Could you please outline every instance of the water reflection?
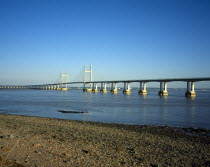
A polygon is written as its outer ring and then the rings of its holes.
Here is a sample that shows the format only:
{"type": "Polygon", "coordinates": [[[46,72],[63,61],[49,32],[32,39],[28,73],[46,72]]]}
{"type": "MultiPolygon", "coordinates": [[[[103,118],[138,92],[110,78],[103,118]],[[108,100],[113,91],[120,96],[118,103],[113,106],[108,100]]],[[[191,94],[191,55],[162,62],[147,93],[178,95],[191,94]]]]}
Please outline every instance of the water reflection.
{"type": "Polygon", "coordinates": [[[147,95],[139,95],[142,99],[146,99],[147,97],[147,95]]]}
{"type": "Polygon", "coordinates": [[[163,125],[167,125],[168,123],[168,110],[167,106],[164,106],[161,112],[161,114],[160,118],[162,118],[162,123],[163,125]]]}
{"type": "Polygon", "coordinates": [[[167,100],[168,98],[168,96],[159,96],[161,100],[162,99],[167,100]]]}

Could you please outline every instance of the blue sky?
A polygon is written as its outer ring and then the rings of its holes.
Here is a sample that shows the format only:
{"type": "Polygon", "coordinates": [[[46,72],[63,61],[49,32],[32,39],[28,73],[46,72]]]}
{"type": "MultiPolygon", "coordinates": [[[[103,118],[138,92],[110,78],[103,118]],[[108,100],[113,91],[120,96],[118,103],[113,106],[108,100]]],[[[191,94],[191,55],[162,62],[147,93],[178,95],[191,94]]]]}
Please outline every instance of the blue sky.
{"type": "Polygon", "coordinates": [[[82,69],[84,64],[93,64],[94,80],[136,79],[155,78],[201,77],[210,77],[210,0],[56,0],[0,0],[0,71],[1,83],[40,83],[53,82],[57,80],[60,72],[68,72],[70,76],[70,80],[74,80],[78,76],[82,77],[82,69]]]}

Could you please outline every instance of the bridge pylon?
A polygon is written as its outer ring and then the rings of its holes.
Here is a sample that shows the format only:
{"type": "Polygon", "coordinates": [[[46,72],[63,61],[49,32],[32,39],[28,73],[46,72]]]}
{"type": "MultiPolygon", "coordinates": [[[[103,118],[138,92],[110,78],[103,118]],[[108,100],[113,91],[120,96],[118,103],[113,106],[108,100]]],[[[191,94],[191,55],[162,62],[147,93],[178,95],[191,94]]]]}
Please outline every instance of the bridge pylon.
{"type": "Polygon", "coordinates": [[[68,77],[68,73],[61,73],[60,76],[60,87],[57,89],[62,90],[68,90],[67,84],[69,76],[68,77]]]}
{"type": "Polygon", "coordinates": [[[86,65],[84,65],[84,69],[83,82],[83,92],[92,92],[92,83],[89,83],[88,82],[87,80],[86,82],[86,73],[90,73],[89,77],[90,76],[89,80],[90,78],[90,81],[89,82],[93,82],[92,81],[92,66],[91,64],[89,70],[86,70],[86,65]],[[89,86],[89,88],[87,87],[86,89],[86,84],[90,85],[89,86]]]}

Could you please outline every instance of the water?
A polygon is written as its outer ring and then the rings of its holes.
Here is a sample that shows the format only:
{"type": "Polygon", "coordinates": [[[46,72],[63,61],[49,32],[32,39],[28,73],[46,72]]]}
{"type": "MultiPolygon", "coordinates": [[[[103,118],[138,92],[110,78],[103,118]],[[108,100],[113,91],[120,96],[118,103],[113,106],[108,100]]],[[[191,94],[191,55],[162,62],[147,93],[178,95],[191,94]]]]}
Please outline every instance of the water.
{"type": "Polygon", "coordinates": [[[157,94],[157,90],[148,90],[148,95],[144,96],[137,95],[138,90],[132,90],[132,94],[124,96],[120,90],[118,94],[112,94],[108,93],[104,94],[98,93],[83,93],[82,90],[59,91],[49,90],[0,90],[0,113],[35,116],[55,118],[101,122],[114,123],[149,125],[164,125],[178,127],[184,127],[205,128],[210,129],[210,90],[201,91],[197,90],[197,97],[193,99],[189,99],[184,97],[185,90],[173,90],[169,90],[169,97],[159,97],[157,94]],[[62,113],[58,112],[58,110],[78,111],[88,112],[84,114],[62,113]]]}

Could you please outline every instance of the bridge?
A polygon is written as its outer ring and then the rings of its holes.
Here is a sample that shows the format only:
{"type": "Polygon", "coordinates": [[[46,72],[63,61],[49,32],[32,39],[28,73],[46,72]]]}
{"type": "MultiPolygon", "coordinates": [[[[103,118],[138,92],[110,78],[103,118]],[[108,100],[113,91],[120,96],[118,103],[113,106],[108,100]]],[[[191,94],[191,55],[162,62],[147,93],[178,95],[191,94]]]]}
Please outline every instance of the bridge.
{"type": "Polygon", "coordinates": [[[196,96],[195,87],[195,82],[206,81],[210,81],[210,77],[196,78],[178,78],[158,79],[153,79],[125,80],[114,80],[96,81],[92,81],[92,65],[90,65],[90,69],[86,71],[86,66],[84,66],[84,75],[83,82],[64,82],[68,80],[68,75],[66,74],[61,74],[60,77],[60,82],[58,83],[49,84],[37,85],[23,85],[25,86],[17,85],[0,85],[0,89],[32,89],[53,90],[68,90],[68,86],[66,85],[79,84],[83,84],[83,92],[99,92],[98,85],[99,84],[101,84],[100,88],[100,92],[102,93],[106,93],[107,91],[107,84],[110,84],[110,93],[118,93],[118,86],[119,82],[124,84],[124,88],[122,92],[124,94],[130,94],[131,92],[131,88],[130,84],[133,83],[139,83],[139,89],[138,94],[141,95],[146,95],[147,93],[147,83],[155,82],[159,82],[160,84],[160,89],[158,93],[159,96],[166,96],[168,95],[167,84],[170,82],[175,82],[180,81],[185,82],[187,83],[185,95],[187,97],[194,97],[196,96]],[[89,81],[86,81],[86,73],[90,73],[90,77],[89,81]]]}

